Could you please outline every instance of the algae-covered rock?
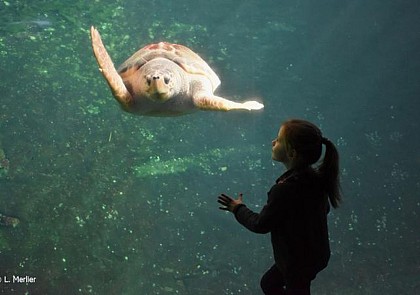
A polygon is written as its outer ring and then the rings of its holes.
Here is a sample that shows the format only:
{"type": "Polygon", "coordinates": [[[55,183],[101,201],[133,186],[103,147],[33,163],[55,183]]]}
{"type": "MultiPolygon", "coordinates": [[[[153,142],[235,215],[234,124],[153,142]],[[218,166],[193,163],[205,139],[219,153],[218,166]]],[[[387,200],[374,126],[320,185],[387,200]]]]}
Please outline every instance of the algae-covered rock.
{"type": "Polygon", "coordinates": [[[163,37],[166,40],[172,40],[172,42],[179,42],[186,43],[190,45],[197,44],[198,37],[208,37],[207,27],[197,24],[191,24],[179,22],[172,22],[168,23],[160,20],[155,20],[148,29],[148,36],[150,40],[154,40],[157,38],[163,37]]]}
{"type": "Polygon", "coordinates": [[[6,226],[15,227],[20,223],[20,220],[18,218],[4,215],[0,213],[0,225],[6,226]]]}
{"type": "Polygon", "coordinates": [[[4,150],[0,147],[0,178],[6,177],[8,175],[9,167],[9,161],[6,157],[4,150]]]}
{"type": "Polygon", "coordinates": [[[144,164],[135,166],[133,168],[135,175],[139,177],[143,177],[159,175],[175,174],[184,172],[191,169],[198,170],[210,175],[215,174],[216,171],[226,171],[226,167],[222,166],[218,167],[217,164],[221,160],[231,155],[235,152],[234,148],[221,149],[217,148],[199,154],[165,160],[162,159],[158,156],[151,158],[150,161],[144,164]]]}

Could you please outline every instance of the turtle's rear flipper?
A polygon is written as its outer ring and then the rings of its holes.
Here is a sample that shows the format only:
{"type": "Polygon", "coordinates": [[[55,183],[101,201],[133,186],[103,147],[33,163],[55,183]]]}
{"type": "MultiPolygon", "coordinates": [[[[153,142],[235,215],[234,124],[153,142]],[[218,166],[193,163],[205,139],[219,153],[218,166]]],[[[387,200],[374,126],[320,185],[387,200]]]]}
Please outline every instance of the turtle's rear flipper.
{"type": "Polygon", "coordinates": [[[97,61],[99,68],[106,80],[115,98],[121,103],[123,107],[128,107],[132,103],[133,99],[123,82],[122,79],[116,70],[112,61],[104,46],[99,33],[97,29],[92,26],[90,31],[93,51],[97,61]]]}

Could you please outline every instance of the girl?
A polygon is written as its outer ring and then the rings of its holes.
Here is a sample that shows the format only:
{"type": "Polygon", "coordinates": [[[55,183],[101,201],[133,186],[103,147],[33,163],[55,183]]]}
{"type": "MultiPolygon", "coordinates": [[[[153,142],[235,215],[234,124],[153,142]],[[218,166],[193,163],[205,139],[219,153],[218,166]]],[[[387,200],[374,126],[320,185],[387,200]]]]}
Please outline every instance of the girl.
{"type": "Polygon", "coordinates": [[[254,212],[244,206],[242,194],[237,199],[233,199],[225,194],[221,194],[218,198],[218,202],[223,206],[219,208],[233,212],[237,220],[248,229],[256,233],[271,233],[271,239],[274,255],[275,264],[264,274],[261,280],[261,288],[265,294],[277,294],[310,295],[310,284],[319,272],[327,266],[330,256],[330,252],[327,223],[327,215],[331,206],[337,208],[341,200],[339,178],[339,158],[337,150],[332,142],[323,136],[318,127],[308,121],[293,119],[282,124],[276,139],[272,141],[272,159],[284,164],[287,170],[283,175],[279,177],[268,193],[268,201],[259,214],[254,212]],[[322,152],[322,145],[325,145],[325,155],[319,166],[313,165],[320,159],[322,152]]]}

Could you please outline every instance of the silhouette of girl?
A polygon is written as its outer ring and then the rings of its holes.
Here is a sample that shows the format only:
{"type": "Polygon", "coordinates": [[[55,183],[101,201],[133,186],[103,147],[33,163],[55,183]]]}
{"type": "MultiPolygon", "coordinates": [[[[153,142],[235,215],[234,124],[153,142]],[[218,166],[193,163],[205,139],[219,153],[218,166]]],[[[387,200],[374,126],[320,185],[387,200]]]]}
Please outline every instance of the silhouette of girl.
{"type": "Polygon", "coordinates": [[[255,213],[243,204],[243,197],[240,192],[238,199],[234,199],[222,193],[218,198],[218,202],[223,206],[219,208],[233,212],[238,222],[254,233],[271,233],[271,239],[274,255],[275,264],[264,274],[261,280],[261,288],[265,294],[279,294],[309,295],[311,281],[315,279],[316,275],[327,266],[330,256],[327,219],[330,207],[337,208],[341,200],[339,178],[339,156],[336,148],[332,142],[323,136],[318,127],[308,121],[295,119],[282,123],[277,138],[272,141],[272,159],[284,164],[288,171],[279,177],[268,193],[267,203],[259,213],[255,213]],[[325,145],[325,154],[321,163],[315,166],[322,154],[322,145],[325,145]]]}

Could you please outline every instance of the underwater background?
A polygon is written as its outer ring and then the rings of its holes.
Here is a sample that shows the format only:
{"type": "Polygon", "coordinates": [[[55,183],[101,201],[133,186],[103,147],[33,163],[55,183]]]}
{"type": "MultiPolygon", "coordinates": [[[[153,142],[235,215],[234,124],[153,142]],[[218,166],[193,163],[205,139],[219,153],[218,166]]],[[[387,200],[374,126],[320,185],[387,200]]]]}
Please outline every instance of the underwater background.
{"type": "Polygon", "coordinates": [[[242,191],[246,205],[257,211],[266,203],[266,193],[285,168],[271,160],[271,140],[276,137],[280,124],[291,117],[313,121],[338,147],[341,157],[341,174],[344,204],[329,214],[329,222],[332,256],[329,266],[313,282],[313,294],[420,294],[420,141],[419,134],[420,86],[420,5],[418,1],[371,0],[205,1],[132,0],[58,1],[0,1],[0,217],[0,291],[5,294],[260,294],[259,278],[273,263],[269,235],[256,235],[241,227],[231,214],[219,210],[215,199],[221,191],[235,196],[242,191]],[[121,111],[100,73],[90,46],[89,27],[94,24],[101,33],[104,43],[117,66],[143,45],[163,40],[186,45],[199,54],[218,74],[222,83],[215,93],[237,101],[258,97],[266,106],[261,112],[198,112],[186,116],[163,118],[135,116],[121,111]],[[14,276],[37,278],[33,283],[7,283],[14,276]],[[14,222],[5,222],[6,216],[15,218],[14,222]]]}

